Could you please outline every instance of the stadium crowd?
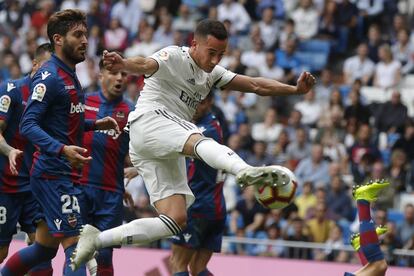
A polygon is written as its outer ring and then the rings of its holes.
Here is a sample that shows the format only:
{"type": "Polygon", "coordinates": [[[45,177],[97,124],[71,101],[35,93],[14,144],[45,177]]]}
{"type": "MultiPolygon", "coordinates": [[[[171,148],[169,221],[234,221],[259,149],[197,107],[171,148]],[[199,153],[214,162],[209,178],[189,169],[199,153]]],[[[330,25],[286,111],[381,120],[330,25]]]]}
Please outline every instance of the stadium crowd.
{"type": "MultiPolygon", "coordinates": [[[[189,46],[196,21],[206,17],[222,20],[231,36],[228,50],[220,64],[231,71],[252,76],[262,76],[293,84],[302,70],[309,70],[319,76],[314,90],[304,96],[265,98],[226,90],[216,91],[214,112],[221,122],[227,144],[251,165],[258,166],[276,164],[287,166],[295,172],[299,182],[299,190],[294,204],[282,210],[267,210],[256,201],[253,188],[249,187],[242,191],[237,187],[233,176],[227,176],[224,187],[227,210],[229,214],[226,235],[276,240],[309,241],[329,244],[326,250],[290,249],[274,246],[231,244],[224,249],[224,253],[339,261],[354,259],[349,253],[333,249],[349,243],[349,235],[359,229],[350,189],[354,183],[360,184],[370,179],[388,178],[392,183],[375,205],[375,224],[387,225],[389,230],[381,239],[381,246],[390,265],[414,266],[413,258],[398,258],[391,252],[397,248],[414,249],[414,107],[414,99],[406,93],[413,88],[414,58],[414,16],[414,1],[371,0],[263,0],[259,1],[211,0],[198,1],[184,0],[124,0],[116,1],[80,0],[0,1],[0,82],[18,78],[30,72],[32,59],[37,46],[47,41],[46,24],[49,17],[56,10],[74,8],[86,11],[89,34],[88,58],[77,67],[77,74],[85,91],[94,93],[98,88],[98,64],[104,49],[122,52],[126,57],[147,56],[168,45],[189,46]]],[[[126,210],[125,221],[153,215],[142,180],[138,177],[129,181],[128,188],[136,201],[134,210],[126,210]]],[[[135,103],[144,80],[143,76],[130,76],[124,96],[135,103]]],[[[164,242],[155,246],[168,247],[164,242]]]]}

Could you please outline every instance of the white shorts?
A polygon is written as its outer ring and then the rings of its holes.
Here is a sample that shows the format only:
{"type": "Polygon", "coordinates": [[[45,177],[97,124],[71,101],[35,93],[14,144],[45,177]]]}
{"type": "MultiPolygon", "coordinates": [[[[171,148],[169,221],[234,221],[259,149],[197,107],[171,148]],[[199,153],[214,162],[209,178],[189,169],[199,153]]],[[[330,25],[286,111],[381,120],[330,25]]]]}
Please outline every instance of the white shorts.
{"type": "Polygon", "coordinates": [[[185,195],[187,208],[193,203],[195,198],[191,190],[188,185],[185,158],[181,153],[188,138],[193,134],[197,133],[201,134],[200,130],[192,123],[182,119],[164,109],[158,109],[140,115],[130,123],[130,155],[131,161],[143,178],[147,190],[150,196],[150,201],[152,205],[157,201],[175,194],[181,194],[185,195]]]}

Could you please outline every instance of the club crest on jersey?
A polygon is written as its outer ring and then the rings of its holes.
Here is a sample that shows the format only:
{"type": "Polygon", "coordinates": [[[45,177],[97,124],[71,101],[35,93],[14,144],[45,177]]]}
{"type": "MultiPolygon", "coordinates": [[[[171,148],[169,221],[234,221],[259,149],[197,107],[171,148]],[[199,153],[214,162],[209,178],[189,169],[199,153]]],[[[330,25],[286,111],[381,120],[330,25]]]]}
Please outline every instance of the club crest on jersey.
{"type": "Polygon", "coordinates": [[[114,115],[118,118],[125,118],[125,112],[121,111],[119,111],[114,115]]]}
{"type": "Polygon", "coordinates": [[[7,92],[9,92],[15,88],[16,88],[15,84],[13,83],[7,83],[7,92]]]}
{"type": "Polygon", "coordinates": [[[31,99],[33,100],[42,101],[46,92],[46,85],[42,83],[39,83],[34,87],[31,99]]]}
{"type": "Polygon", "coordinates": [[[161,51],[160,51],[158,55],[160,59],[164,61],[168,60],[169,56],[169,53],[163,50],[161,51]]]}
{"type": "Polygon", "coordinates": [[[7,95],[2,95],[4,96],[0,97],[0,111],[3,112],[7,112],[10,106],[11,102],[11,98],[7,95]]]}
{"type": "Polygon", "coordinates": [[[75,214],[69,214],[67,218],[68,224],[73,228],[75,228],[77,224],[77,219],[75,214]]]}

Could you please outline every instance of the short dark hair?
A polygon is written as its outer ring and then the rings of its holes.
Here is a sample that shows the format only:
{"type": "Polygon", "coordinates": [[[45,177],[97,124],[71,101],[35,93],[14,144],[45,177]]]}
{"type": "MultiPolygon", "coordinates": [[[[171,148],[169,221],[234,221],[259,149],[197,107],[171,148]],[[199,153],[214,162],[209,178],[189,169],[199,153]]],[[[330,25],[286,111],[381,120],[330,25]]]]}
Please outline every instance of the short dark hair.
{"type": "Polygon", "coordinates": [[[54,46],[53,35],[57,34],[65,36],[69,30],[75,26],[80,25],[84,25],[86,28],[86,17],[85,13],[79,10],[71,9],[65,9],[67,10],[60,11],[55,13],[49,18],[47,26],[47,33],[52,47],[54,50],[54,46]]]}
{"type": "Polygon", "coordinates": [[[220,40],[225,40],[228,38],[228,34],[226,29],[223,23],[216,20],[207,19],[200,21],[197,25],[195,31],[195,36],[206,37],[209,35],[211,35],[217,39],[220,40]]]}
{"type": "Polygon", "coordinates": [[[45,54],[46,53],[52,53],[53,51],[52,47],[50,43],[44,43],[37,47],[37,49],[35,51],[34,58],[37,59],[41,56],[45,54]]]}

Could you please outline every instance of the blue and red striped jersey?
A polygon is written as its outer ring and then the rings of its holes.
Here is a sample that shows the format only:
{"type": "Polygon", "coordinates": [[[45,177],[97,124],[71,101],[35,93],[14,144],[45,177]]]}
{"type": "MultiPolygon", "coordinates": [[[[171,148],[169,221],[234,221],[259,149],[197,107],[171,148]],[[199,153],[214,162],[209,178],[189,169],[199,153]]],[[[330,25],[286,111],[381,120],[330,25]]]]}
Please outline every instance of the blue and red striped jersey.
{"type": "Polygon", "coordinates": [[[8,157],[0,154],[0,192],[7,193],[12,193],[25,192],[30,190],[29,179],[29,172],[32,162],[34,147],[28,140],[21,135],[19,131],[19,123],[21,118],[29,96],[31,81],[30,76],[26,76],[26,77],[16,80],[5,82],[0,86],[0,120],[3,120],[6,124],[6,128],[3,135],[7,143],[12,147],[23,151],[23,158],[18,160],[17,165],[18,175],[16,176],[11,174],[8,157]]]}
{"type": "MultiPolygon", "coordinates": [[[[224,219],[226,215],[226,210],[223,192],[224,178],[222,172],[211,167],[201,160],[195,159],[191,159],[188,163],[187,170],[189,185],[195,196],[195,201],[188,210],[189,217],[194,217],[210,219],[224,219]]],[[[222,130],[218,121],[215,116],[210,113],[201,118],[197,125],[202,132],[203,132],[204,136],[212,138],[218,142],[222,143],[223,137],[222,130]]]]}
{"type": "Polygon", "coordinates": [[[75,70],[72,69],[56,56],[52,55],[51,59],[44,63],[41,68],[37,71],[32,80],[31,91],[27,106],[20,124],[20,132],[31,142],[36,146],[31,173],[32,176],[41,177],[70,177],[74,182],[78,182],[80,175],[80,170],[72,168],[69,162],[61,153],[64,145],[71,145],[82,146],[82,140],[84,131],[92,128],[94,123],[91,121],[85,122],[84,115],[84,94],[77,78],[75,70]]]}
{"type": "MultiPolygon", "coordinates": [[[[84,166],[81,181],[81,185],[89,185],[96,188],[104,190],[124,193],[124,170],[125,159],[128,153],[129,141],[129,134],[124,132],[118,135],[114,130],[98,130],[84,133],[83,142],[84,146],[92,156],[91,162],[84,166]]],[[[117,99],[112,101],[107,100],[101,91],[86,95],[85,104],[85,119],[96,120],[109,116],[116,120],[121,130],[127,125],[128,113],[134,109],[133,104],[121,96],[117,99]]]]}

